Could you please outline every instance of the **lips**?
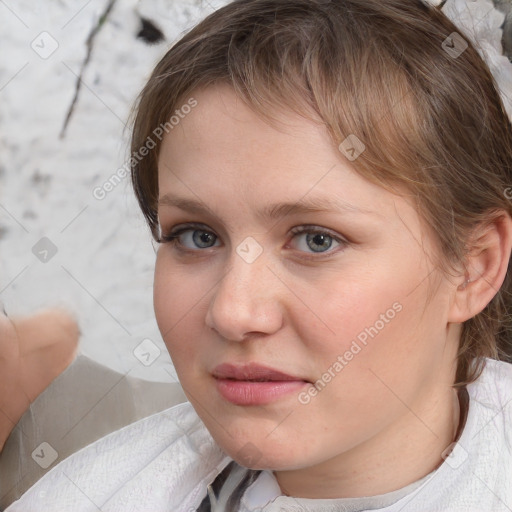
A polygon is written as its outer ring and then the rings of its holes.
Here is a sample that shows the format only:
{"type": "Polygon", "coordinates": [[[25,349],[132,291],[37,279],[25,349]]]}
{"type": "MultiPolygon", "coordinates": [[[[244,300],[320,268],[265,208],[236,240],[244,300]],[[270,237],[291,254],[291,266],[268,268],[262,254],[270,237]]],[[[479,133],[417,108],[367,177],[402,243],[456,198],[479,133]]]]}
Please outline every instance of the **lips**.
{"type": "Polygon", "coordinates": [[[225,363],[216,367],[212,373],[215,378],[216,389],[225,400],[237,406],[257,406],[266,405],[297,393],[310,383],[301,377],[290,375],[275,369],[255,363],[240,365],[225,363]]]}
{"type": "Polygon", "coordinates": [[[251,363],[244,365],[237,365],[226,363],[219,365],[213,370],[212,375],[218,379],[229,379],[241,381],[266,382],[267,381],[296,381],[309,382],[306,380],[299,376],[293,376],[272,368],[255,363],[251,363]]]}

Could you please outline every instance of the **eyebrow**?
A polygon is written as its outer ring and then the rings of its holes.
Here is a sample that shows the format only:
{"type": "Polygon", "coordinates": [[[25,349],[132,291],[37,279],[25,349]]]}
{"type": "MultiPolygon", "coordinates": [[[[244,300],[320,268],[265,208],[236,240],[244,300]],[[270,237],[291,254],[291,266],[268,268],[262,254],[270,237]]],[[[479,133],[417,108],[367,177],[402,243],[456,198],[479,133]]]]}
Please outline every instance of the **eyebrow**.
{"type": "MultiPolygon", "coordinates": [[[[284,217],[288,215],[314,213],[321,213],[330,212],[339,213],[341,212],[381,216],[378,212],[355,206],[348,203],[338,198],[317,197],[319,198],[303,198],[295,202],[284,202],[265,206],[257,212],[257,216],[264,220],[276,220],[284,217]]],[[[167,206],[176,207],[190,213],[198,214],[215,215],[211,210],[200,201],[177,197],[167,194],[159,198],[158,206],[167,206]]]]}

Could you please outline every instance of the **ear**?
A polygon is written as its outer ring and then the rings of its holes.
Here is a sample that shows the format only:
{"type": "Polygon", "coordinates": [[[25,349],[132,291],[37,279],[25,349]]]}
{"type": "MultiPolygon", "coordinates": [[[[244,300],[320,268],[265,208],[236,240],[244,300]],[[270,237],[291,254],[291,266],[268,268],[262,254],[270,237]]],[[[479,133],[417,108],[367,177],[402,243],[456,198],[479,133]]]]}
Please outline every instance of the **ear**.
{"type": "Polygon", "coordinates": [[[453,299],[450,310],[448,320],[455,323],[461,323],[475,316],[483,310],[498,292],[504,281],[506,275],[512,248],[512,220],[509,214],[504,209],[493,213],[492,220],[481,223],[474,231],[467,246],[467,258],[465,264],[465,275],[460,277],[455,284],[453,299]]]}

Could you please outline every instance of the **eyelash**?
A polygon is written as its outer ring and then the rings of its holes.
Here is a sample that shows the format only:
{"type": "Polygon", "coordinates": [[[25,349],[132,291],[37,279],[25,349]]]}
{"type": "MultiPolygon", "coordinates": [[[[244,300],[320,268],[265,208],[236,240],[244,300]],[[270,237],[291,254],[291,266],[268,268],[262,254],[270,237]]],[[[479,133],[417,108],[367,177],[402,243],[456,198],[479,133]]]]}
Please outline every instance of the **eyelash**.
{"type": "MultiPolygon", "coordinates": [[[[350,242],[336,235],[327,229],[316,226],[308,225],[304,225],[293,228],[290,232],[293,236],[304,233],[313,234],[322,234],[327,235],[339,244],[338,250],[330,250],[323,252],[309,254],[314,256],[302,256],[306,259],[316,260],[330,256],[339,251],[344,249],[350,242]]],[[[195,230],[207,232],[217,236],[214,232],[209,230],[206,226],[200,224],[190,223],[173,229],[169,234],[163,234],[157,242],[163,244],[170,244],[176,249],[185,253],[199,253],[211,248],[199,249],[190,249],[180,247],[179,236],[186,232],[195,230]]]]}

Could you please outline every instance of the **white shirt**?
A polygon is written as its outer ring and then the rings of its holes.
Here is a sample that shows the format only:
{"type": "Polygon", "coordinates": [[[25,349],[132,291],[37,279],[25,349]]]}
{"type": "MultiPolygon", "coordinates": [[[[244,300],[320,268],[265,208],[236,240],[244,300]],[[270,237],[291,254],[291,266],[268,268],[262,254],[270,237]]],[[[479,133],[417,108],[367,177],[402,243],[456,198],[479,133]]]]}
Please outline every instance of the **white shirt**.
{"type": "Polygon", "coordinates": [[[292,506],[297,505],[301,506],[303,511],[314,512],[360,512],[368,510],[382,510],[382,508],[398,502],[403,497],[409,494],[433,476],[433,473],[401,489],[377,496],[354,498],[326,499],[309,499],[286,497],[282,494],[277,481],[272,472],[267,470],[262,472],[257,479],[246,491],[241,500],[240,512],[250,512],[262,510],[292,510],[292,506]]]}
{"type": "MultiPolygon", "coordinates": [[[[126,427],[84,448],[58,465],[33,486],[21,499],[8,508],[8,512],[97,512],[99,508],[103,512],[194,512],[204,498],[207,486],[231,460],[216,444],[190,404],[186,402],[126,427]]],[[[488,360],[482,376],[467,387],[470,399],[466,425],[452,454],[441,466],[395,502],[379,508],[363,509],[384,512],[510,512],[512,508],[512,364],[488,360]]],[[[270,472],[264,472],[243,495],[241,512],[321,511],[325,512],[344,511],[343,500],[307,500],[280,495],[270,472]],[[265,482],[264,475],[271,478],[265,482]]]]}

